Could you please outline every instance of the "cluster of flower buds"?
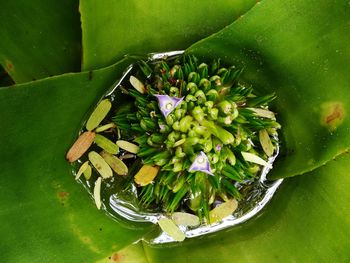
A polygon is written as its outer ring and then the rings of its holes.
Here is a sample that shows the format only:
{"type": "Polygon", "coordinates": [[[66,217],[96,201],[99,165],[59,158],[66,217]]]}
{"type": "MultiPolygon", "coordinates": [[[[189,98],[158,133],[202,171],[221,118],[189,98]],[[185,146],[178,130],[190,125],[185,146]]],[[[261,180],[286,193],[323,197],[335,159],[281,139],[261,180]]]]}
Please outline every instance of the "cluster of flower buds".
{"type": "Polygon", "coordinates": [[[189,209],[196,213],[202,218],[208,218],[210,209],[214,202],[226,201],[233,198],[240,199],[240,189],[247,183],[253,181],[264,166],[269,166],[268,159],[275,153],[278,143],[276,130],[281,127],[276,121],[274,113],[268,109],[268,103],[274,99],[275,95],[256,96],[251,87],[247,87],[237,81],[242,70],[233,66],[229,67],[221,67],[219,59],[209,64],[201,63],[193,56],[186,55],[171,61],[140,62],[137,69],[130,78],[130,83],[126,90],[134,100],[134,106],[117,111],[113,119],[119,129],[139,145],[138,157],[142,158],[144,164],[160,167],[159,172],[152,182],[139,187],[140,201],[147,206],[161,207],[167,212],[171,213],[180,209],[184,210],[189,209]]]}

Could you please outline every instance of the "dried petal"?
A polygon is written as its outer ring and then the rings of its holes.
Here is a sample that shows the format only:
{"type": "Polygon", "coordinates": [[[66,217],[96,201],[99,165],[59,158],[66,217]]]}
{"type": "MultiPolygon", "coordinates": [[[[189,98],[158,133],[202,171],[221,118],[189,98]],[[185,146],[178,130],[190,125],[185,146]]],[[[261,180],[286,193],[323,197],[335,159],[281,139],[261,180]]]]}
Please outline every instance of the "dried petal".
{"type": "Polygon", "coordinates": [[[265,118],[267,118],[275,120],[275,113],[271,111],[265,109],[257,108],[246,108],[254,112],[257,116],[265,118]]]}
{"type": "Polygon", "coordinates": [[[113,173],[110,167],[102,157],[97,153],[93,151],[91,151],[90,153],[89,151],[88,157],[90,161],[103,178],[108,178],[113,176],[113,173]]]}
{"type": "Polygon", "coordinates": [[[78,180],[82,174],[86,171],[87,168],[88,170],[89,162],[87,161],[83,163],[80,167],[75,177],[75,180],[78,180]]]}
{"type": "Polygon", "coordinates": [[[167,117],[172,111],[178,107],[184,98],[185,97],[179,98],[175,97],[171,97],[167,95],[153,95],[158,99],[159,105],[159,107],[164,117],[167,117]]]}
{"type": "Polygon", "coordinates": [[[136,175],[135,174],[134,180],[138,185],[143,186],[147,185],[152,182],[157,175],[159,170],[159,166],[143,165],[136,175]]]}
{"type": "Polygon", "coordinates": [[[142,94],[146,93],[146,90],[143,83],[140,80],[133,76],[130,76],[129,81],[134,88],[139,92],[142,94]]]}
{"type": "Polygon", "coordinates": [[[95,139],[96,140],[94,140],[97,145],[107,152],[111,153],[112,154],[116,154],[119,152],[119,148],[117,144],[114,143],[105,137],[99,134],[96,134],[95,139]]]}
{"type": "Polygon", "coordinates": [[[90,165],[88,165],[87,169],[83,172],[85,179],[88,180],[91,178],[92,173],[92,169],[90,165]]]}
{"type": "Polygon", "coordinates": [[[116,143],[120,148],[125,150],[131,153],[137,154],[139,150],[139,146],[124,140],[118,140],[116,143]]]}
{"type": "Polygon", "coordinates": [[[79,159],[89,148],[92,144],[95,138],[95,133],[90,131],[88,131],[81,134],[72,146],[67,153],[66,158],[69,162],[73,162],[79,159]]]}
{"type": "Polygon", "coordinates": [[[86,128],[89,132],[90,131],[96,128],[106,116],[110,110],[112,106],[111,102],[107,99],[105,99],[100,102],[92,113],[87,121],[86,126],[86,128]]]}
{"type": "Polygon", "coordinates": [[[108,130],[112,128],[114,128],[117,126],[113,123],[110,123],[106,124],[102,126],[96,128],[95,131],[97,133],[98,133],[108,130]]]}
{"type": "Polygon", "coordinates": [[[209,212],[209,220],[210,224],[221,221],[222,220],[226,217],[232,215],[233,212],[237,209],[238,203],[235,199],[232,199],[220,204],[214,208],[214,209],[209,212]]]}
{"type": "Polygon", "coordinates": [[[101,207],[101,186],[102,178],[100,177],[96,180],[94,188],[94,197],[95,203],[97,208],[100,209],[101,207]]]}
{"type": "Polygon", "coordinates": [[[263,149],[267,156],[272,156],[274,151],[274,147],[269,136],[268,132],[264,129],[259,131],[259,137],[260,143],[263,149]]]}
{"type": "Polygon", "coordinates": [[[255,163],[260,165],[265,166],[271,169],[272,169],[272,165],[264,160],[260,157],[254,154],[247,152],[241,152],[242,155],[245,160],[249,162],[255,163]]]}
{"type": "Polygon", "coordinates": [[[193,227],[197,226],[200,224],[199,217],[195,215],[189,213],[179,212],[175,212],[172,214],[172,218],[174,222],[178,225],[188,226],[193,227]]]}
{"type": "Polygon", "coordinates": [[[111,168],[119,175],[127,175],[128,173],[128,168],[124,163],[124,162],[117,157],[107,152],[103,151],[100,154],[111,168]]]}
{"type": "Polygon", "coordinates": [[[195,159],[189,169],[189,171],[200,171],[210,175],[214,175],[211,172],[210,164],[208,158],[204,152],[202,150],[200,153],[195,159]]]}
{"type": "Polygon", "coordinates": [[[166,218],[163,218],[159,219],[158,223],[161,229],[176,241],[182,241],[185,239],[185,235],[171,219],[166,218]]]}

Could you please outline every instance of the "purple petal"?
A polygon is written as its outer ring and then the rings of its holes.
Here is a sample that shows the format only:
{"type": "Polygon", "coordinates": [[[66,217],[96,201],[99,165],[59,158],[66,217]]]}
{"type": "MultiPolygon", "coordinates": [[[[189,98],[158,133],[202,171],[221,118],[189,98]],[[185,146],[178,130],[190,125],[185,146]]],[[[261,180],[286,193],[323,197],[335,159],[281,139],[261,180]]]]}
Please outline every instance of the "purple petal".
{"type": "Polygon", "coordinates": [[[197,156],[189,169],[189,171],[200,171],[213,176],[212,172],[211,174],[210,164],[208,158],[202,150],[197,156]]]}
{"type": "Polygon", "coordinates": [[[171,97],[167,95],[154,95],[158,100],[159,104],[159,107],[164,117],[166,117],[177,107],[178,107],[184,98],[185,97],[179,98],[175,97],[171,97]]]}
{"type": "Polygon", "coordinates": [[[221,151],[222,147],[221,144],[217,144],[215,148],[216,151],[221,151]]]}

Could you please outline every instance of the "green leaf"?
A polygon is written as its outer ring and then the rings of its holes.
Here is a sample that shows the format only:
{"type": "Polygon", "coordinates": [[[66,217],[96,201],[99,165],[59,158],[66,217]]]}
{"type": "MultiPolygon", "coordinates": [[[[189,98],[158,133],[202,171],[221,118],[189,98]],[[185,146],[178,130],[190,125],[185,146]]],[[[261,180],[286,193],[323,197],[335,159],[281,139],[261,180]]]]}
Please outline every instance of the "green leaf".
{"type": "Polygon", "coordinates": [[[104,91],[115,81],[115,77],[120,74],[131,61],[125,60],[118,64],[102,70],[76,74],[69,74],[29,83],[0,89],[0,136],[1,140],[0,161],[1,172],[0,181],[0,230],[1,240],[0,253],[2,262],[74,262],[91,261],[103,258],[136,241],[148,231],[149,225],[122,224],[114,221],[96,208],[92,199],[81,185],[77,184],[71,171],[72,167],[65,159],[65,154],[74,140],[82,120],[88,111],[94,108],[94,105],[104,91]]]}
{"type": "Polygon", "coordinates": [[[294,176],[314,169],[347,150],[350,145],[350,119],[348,113],[350,109],[350,98],[348,91],[350,80],[350,46],[346,36],[350,35],[350,6],[348,2],[342,0],[321,2],[317,1],[289,0],[291,1],[264,1],[255,7],[244,17],[218,33],[192,46],[188,51],[208,58],[216,56],[222,57],[223,61],[245,65],[243,78],[260,91],[276,92],[277,96],[275,111],[279,113],[277,117],[282,126],[283,140],[281,144],[281,153],[269,177],[276,178],[294,176]]]}
{"type": "Polygon", "coordinates": [[[187,48],[191,44],[231,23],[235,19],[242,15],[255,4],[256,0],[238,0],[232,1],[224,0],[214,1],[210,0],[200,1],[164,1],[160,0],[144,1],[131,0],[125,1],[102,0],[98,1],[80,0],[80,7],[83,35],[83,69],[88,70],[106,66],[118,60],[126,54],[144,53],[183,49],[187,48]]]}
{"type": "Polygon", "coordinates": [[[78,1],[63,0],[54,2],[39,0],[28,1],[24,0],[18,0],[14,1],[2,1],[0,11],[0,19],[1,23],[0,32],[0,63],[16,83],[20,83],[42,78],[49,76],[80,70],[81,34],[78,7],[78,1]]]}
{"type": "Polygon", "coordinates": [[[347,173],[350,169],[350,156],[346,155],[311,173],[307,176],[303,176],[287,179],[271,203],[262,215],[228,231],[223,231],[201,239],[187,240],[180,246],[155,247],[144,244],[146,255],[150,262],[183,262],[200,263],[221,262],[262,263],[269,262],[348,262],[350,258],[350,211],[348,207],[350,200],[350,194],[349,190],[350,178],[347,173]]]}

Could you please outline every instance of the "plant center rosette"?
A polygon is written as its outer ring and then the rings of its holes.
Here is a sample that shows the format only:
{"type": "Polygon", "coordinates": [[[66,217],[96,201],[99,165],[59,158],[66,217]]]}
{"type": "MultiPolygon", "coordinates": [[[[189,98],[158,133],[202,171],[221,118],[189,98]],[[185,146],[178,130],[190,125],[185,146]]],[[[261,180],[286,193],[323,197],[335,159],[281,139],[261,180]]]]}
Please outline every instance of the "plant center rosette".
{"type": "Polygon", "coordinates": [[[281,128],[273,113],[269,108],[269,103],[275,98],[275,94],[259,94],[250,86],[238,81],[243,69],[230,65],[221,65],[220,60],[210,62],[203,62],[191,55],[182,54],[174,57],[165,55],[157,59],[142,60],[132,66],[114,88],[96,107],[88,119],[77,140],[68,152],[66,158],[81,167],[75,172],[75,177],[85,184],[92,194],[98,209],[102,207],[110,211],[110,200],[123,199],[112,210],[123,216],[129,213],[119,207],[130,201],[129,207],[142,214],[150,213],[163,231],[170,240],[181,241],[187,236],[186,231],[200,227],[208,228],[218,225],[230,216],[240,217],[259,201],[261,196],[256,189],[257,183],[272,167],[272,162],[277,156],[279,144],[277,130],[281,128]]]}

